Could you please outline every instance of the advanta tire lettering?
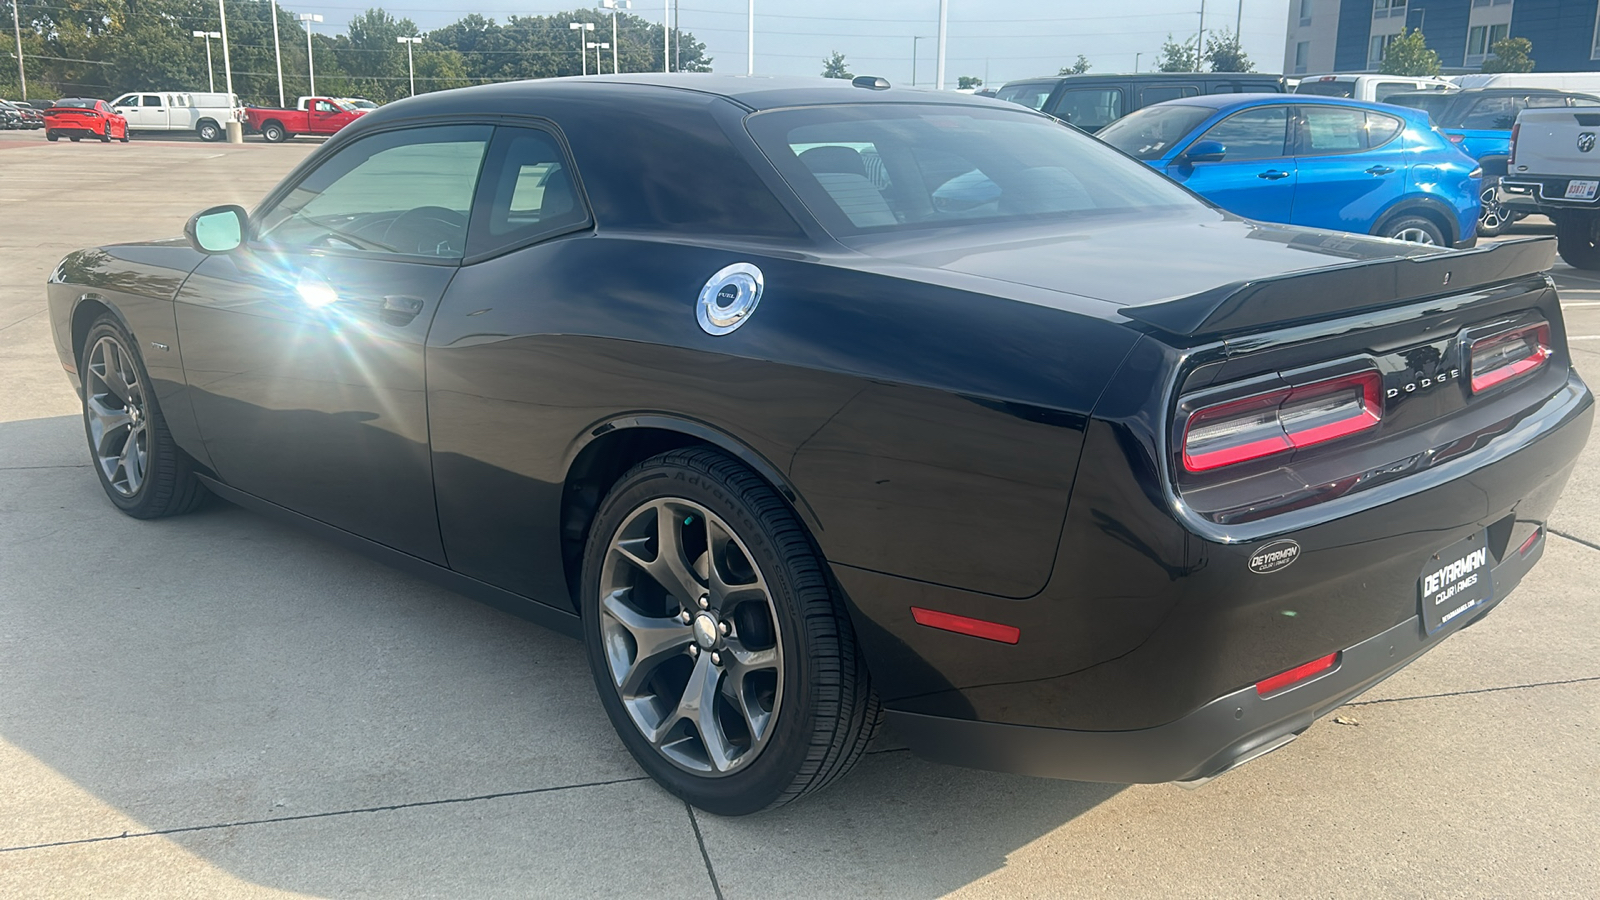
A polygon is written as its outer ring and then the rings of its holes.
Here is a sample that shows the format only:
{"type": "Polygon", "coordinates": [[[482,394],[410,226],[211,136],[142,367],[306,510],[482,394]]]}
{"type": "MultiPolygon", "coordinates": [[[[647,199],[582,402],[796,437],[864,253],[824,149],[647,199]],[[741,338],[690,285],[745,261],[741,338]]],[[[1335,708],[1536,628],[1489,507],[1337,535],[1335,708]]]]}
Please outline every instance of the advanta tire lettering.
{"type": "Polygon", "coordinates": [[[1269,574],[1286,568],[1298,559],[1301,554],[1301,547],[1296,541],[1284,539],[1272,542],[1258,548],[1251,554],[1248,565],[1249,570],[1257,574],[1269,574]]]}

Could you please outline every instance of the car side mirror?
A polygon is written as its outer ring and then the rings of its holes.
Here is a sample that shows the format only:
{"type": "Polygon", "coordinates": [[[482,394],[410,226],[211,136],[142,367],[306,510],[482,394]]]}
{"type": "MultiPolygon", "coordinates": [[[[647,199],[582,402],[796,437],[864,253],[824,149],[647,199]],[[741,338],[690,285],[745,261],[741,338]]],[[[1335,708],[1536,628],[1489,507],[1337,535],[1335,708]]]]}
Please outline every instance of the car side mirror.
{"type": "Polygon", "coordinates": [[[237,249],[243,242],[247,224],[247,213],[242,207],[235,205],[224,205],[205,210],[190,218],[185,226],[184,233],[191,246],[202,253],[211,254],[225,254],[237,249]]]}
{"type": "Polygon", "coordinates": [[[1182,155],[1183,160],[1190,163],[1213,162],[1223,161],[1226,153],[1226,148],[1222,143],[1214,140],[1202,140],[1191,145],[1182,155]]]}

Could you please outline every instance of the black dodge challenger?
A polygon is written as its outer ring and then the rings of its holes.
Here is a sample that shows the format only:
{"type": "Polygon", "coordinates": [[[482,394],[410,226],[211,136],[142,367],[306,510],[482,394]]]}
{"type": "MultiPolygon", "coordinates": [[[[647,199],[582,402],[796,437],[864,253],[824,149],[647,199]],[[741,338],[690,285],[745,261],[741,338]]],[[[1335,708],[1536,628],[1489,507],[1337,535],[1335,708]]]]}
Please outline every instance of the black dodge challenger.
{"type": "Polygon", "coordinates": [[[207,493],[290,520],[584,640],[604,708],[637,761],[667,789],[714,813],[743,814],[798,798],[847,772],[883,720],[918,753],[936,760],[1030,774],[1111,782],[1201,782],[1273,749],[1486,613],[1516,586],[1544,550],[1544,526],[1590,429],[1594,398],[1570,366],[1546,239],[1459,252],[1247,221],[1218,210],[1140,164],[1041,114],[980,98],[893,89],[887,83],[708,76],[622,76],[503,84],[417,97],[372,112],[318,149],[252,211],[220,206],[193,217],[183,238],[78,251],[59,264],[48,285],[55,342],[82,397],[89,450],[110,501],[129,515],[152,518],[192,510],[207,493]]]}

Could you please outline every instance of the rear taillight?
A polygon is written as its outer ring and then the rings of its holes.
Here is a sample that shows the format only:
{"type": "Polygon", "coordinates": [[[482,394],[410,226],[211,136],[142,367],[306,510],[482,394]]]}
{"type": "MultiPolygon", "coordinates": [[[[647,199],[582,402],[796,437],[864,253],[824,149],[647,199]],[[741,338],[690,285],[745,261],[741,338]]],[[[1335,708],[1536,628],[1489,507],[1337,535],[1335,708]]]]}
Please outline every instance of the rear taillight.
{"type": "Polygon", "coordinates": [[[1184,429],[1183,465],[1190,472],[1199,473],[1271,456],[1280,452],[1314,446],[1375,428],[1382,419],[1381,377],[1371,370],[1230,401],[1191,412],[1184,429]]]}
{"type": "Polygon", "coordinates": [[[1266,696],[1299,684],[1333,669],[1340,660],[1337,652],[1301,665],[1256,683],[1256,689],[1259,696],[1266,696]]]}
{"type": "Polygon", "coordinates": [[[1520,123],[1514,123],[1511,130],[1509,156],[1508,157],[1508,172],[1510,171],[1509,166],[1515,162],[1516,150],[1520,127],[1520,123]]]}
{"type": "Polygon", "coordinates": [[[1471,344],[1469,354],[1471,391],[1476,394],[1493,388],[1530,373],[1545,364],[1552,355],[1550,329],[1548,323],[1539,323],[1478,339],[1471,344]]]}

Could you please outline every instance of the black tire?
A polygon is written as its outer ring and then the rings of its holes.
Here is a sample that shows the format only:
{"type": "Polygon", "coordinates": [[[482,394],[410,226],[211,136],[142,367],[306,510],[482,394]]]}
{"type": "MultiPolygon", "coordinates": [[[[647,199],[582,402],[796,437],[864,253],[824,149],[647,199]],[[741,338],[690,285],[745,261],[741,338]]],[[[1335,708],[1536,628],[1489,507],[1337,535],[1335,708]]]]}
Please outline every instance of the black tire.
{"type": "MultiPolygon", "coordinates": [[[[697,448],[667,452],[638,464],[615,484],[599,509],[588,539],[583,566],[581,600],[586,649],[601,700],[619,736],[640,765],[664,788],[693,805],[717,815],[743,815],[782,805],[826,786],[847,772],[859,759],[876,730],[881,711],[839,590],[809,535],[789,505],[767,483],[738,462],[715,450],[697,448]],[[756,577],[764,580],[777,633],[770,638],[778,650],[781,674],[762,744],[745,764],[721,773],[696,774],[666,758],[634,723],[614,681],[602,621],[600,583],[613,540],[643,510],[660,501],[687,501],[709,512],[745,546],[756,577]]],[[[685,646],[688,661],[717,660],[712,650],[685,646]]],[[[734,636],[743,636],[744,625],[735,625],[734,636]]]]}
{"type": "Polygon", "coordinates": [[[1576,268],[1588,270],[1600,270],[1600,223],[1600,213],[1569,213],[1554,216],[1558,245],[1558,253],[1565,262],[1576,268]]]}
{"type": "Polygon", "coordinates": [[[106,124],[99,136],[101,143],[107,143],[111,142],[112,138],[110,131],[110,125],[106,124]]]}
{"type": "Polygon", "coordinates": [[[1386,221],[1378,233],[1385,237],[1441,246],[1448,246],[1440,227],[1430,219],[1422,215],[1411,213],[1397,216],[1386,221]],[[1422,234],[1426,236],[1426,240],[1421,239],[1422,234]]]}
{"type": "Polygon", "coordinates": [[[268,142],[277,143],[282,142],[288,139],[288,134],[282,125],[275,121],[269,121],[262,126],[261,133],[264,139],[268,142]]]}
{"type": "Polygon", "coordinates": [[[75,143],[81,141],[81,135],[73,135],[68,137],[70,141],[75,143]]]}
{"type": "Polygon", "coordinates": [[[91,326],[79,351],[82,388],[80,398],[92,466],[111,502],[130,517],[148,519],[176,515],[193,511],[209,494],[194,473],[192,460],[176,446],[167,428],[142,360],[134,349],[137,345],[114,317],[107,314],[98,318],[91,326]],[[108,473],[97,448],[95,414],[91,412],[91,401],[102,407],[121,403],[124,411],[136,406],[140,411],[133,421],[143,424],[144,460],[140,482],[130,490],[116,485],[113,478],[122,468],[108,473]],[[136,399],[131,402],[93,390],[108,368],[95,353],[103,341],[113,342],[125,356],[121,361],[137,377],[136,399]]]}
{"type": "Polygon", "coordinates": [[[223,132],[221,127],[215,122],[209,119],[201,121],[196,128],[197,137],[204,142],[215,142],[223,139],[223,132]]]}
{"type": "Polygon", "coordinates": [[[52,130],[47,130],[45,136],[48,141],[55,142],[59,140],[60,136],[59,134],[52,130]]]}

